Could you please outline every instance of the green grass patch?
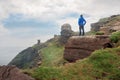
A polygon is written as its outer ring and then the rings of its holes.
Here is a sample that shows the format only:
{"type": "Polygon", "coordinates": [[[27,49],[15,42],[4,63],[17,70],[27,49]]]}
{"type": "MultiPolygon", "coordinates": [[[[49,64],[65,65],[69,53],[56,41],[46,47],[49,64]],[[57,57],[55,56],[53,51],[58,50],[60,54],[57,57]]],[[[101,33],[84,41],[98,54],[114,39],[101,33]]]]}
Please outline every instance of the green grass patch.
{"type": "Polygon", "coordinates": [[[96,35],[104,35],[104,32],[100,31],[96,32],[96,35]]]}
{"type": "Polygon", "coordinates": [[[36,69],[32,76],[36,79],[39,80],[61,80],[62,76],[61,78],[61,70],[57,68],[49,67],[40,67],[36,69]]]}
{"type": "Polygon", "coordinates": [[[88,32],[87,32],[84,34],[88,36],[89,35],[96,35],[96,31],[90,31],[88,32]]]}
{"type": "Polygon", "coordinates": [[[55,42],[50,42],[52,43],[49,43],[47,47],[42,49],[41,49],[40,53],[41,51],[42,59],[42,65],[40,66],[57,66],[62,65],[65,61],[63,58],[64,47],[56,44],[55,42]]]}
{"type": "Polygon", "coordinates": [[[120,69],[119,71],[120,61],[120,54],[119,56],[120,51],[120,47],[118,48],[109,49],[103,50],[98,50],[93,53],[92,56],[89,57],[89,62],[92,63],[93,67],[93,71],[95,72],[92,72],[96,74],[96,78],[99,78],[104,80],[106,78],[109,80],[119,80],[120,78],[120,76],[117,75],[120,75],[120,69]]]}
{"type": "Polygon", "coordinates": [[[116,42],[120,41],[120,31],[112,33],[112,35],[110,37],[111,41],[115,43],[118,43],[116,42]]]}

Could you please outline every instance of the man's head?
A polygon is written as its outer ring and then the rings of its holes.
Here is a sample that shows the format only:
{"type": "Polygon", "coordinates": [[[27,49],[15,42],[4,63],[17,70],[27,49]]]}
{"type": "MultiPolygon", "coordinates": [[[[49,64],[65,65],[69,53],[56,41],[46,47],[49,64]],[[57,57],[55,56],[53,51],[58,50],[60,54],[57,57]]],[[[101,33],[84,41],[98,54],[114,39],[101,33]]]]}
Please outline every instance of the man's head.
{"type": "Polygon", "coordinates": [[[82,13],[80,16],[81,17],[83,17],[82,13]]]}

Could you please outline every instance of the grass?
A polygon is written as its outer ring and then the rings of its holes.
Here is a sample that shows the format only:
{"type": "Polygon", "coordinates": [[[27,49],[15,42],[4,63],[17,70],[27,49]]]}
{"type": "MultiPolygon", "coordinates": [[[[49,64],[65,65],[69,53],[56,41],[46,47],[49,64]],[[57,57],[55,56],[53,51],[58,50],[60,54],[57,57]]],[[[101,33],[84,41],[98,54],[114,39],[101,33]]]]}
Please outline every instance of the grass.
{"type": "Polygon", "coordinates": [[[96,32],[96,35],[104,35],[104,32],[100,31],[96,32]]]}
{"type": "Polygon", "coordinates": [[[37,68],[32,76],[36,78],[34,79],[41,80],[60,80],[61,78],[61,73],[60,75],[61,71],[61,70],[57,68],[49,67],[39,67],[41,68],[37,68]]]}
{"type": "Polygon", "coordinates": [[[119,57],[117,53],[120,53],[120,47],[118,48],[111,49],[101,50],[95,51],[91,57],[89,57],[89,62],[92,63],[92,64],[94,68],[93,67],[94,70],[92,71],[96,72],[96,77],[101,79],[105,79],[105,78],[109,80],[114,80],[114,78],[117,78],[115,80],[119,80],[120,78],[120,76],[117,75],[120,75],[119,67],[120,65],[120,55],[119,57]]]}
{"type": "Polygon", "coordinates": [[[120,69],[119,71],[120,63],[120,47],[117,48],[107,49],[98,50],[94,52],[93,53],[91,56],[85,59],[81,60],[79,60],[75,63],[70,63],[63,66],[50,66],[50,64],[40,67],[35,70],[34,71],[32,75],[35,79],[40,80],[119,80],[120,78],[120,69]]]}
{"type": "Polygon", "coordinates": [[[56,44],[56,42],[52,41],[54,42],[49,43],[47,47],[40,50],[42,57],[42,65],[40,66],[52,66],[50,67],[54,66],[57,66],[62,65],[64,61],[63,56],[64,47],[56,44]]]}
{"type": "Polygon", "coordinates": [[[110,37],[111,41],[115,43],[118,43],[116,42],[120,41],[120,31],[112,33],[112,35],[110,37]]]}
{"type": "Polygon", "coordinates": [[[96,31],[89,31],[88,33],[87,31],[85,35],[88,35],[86,36],[91,35],[96,35],[96,31]]]}

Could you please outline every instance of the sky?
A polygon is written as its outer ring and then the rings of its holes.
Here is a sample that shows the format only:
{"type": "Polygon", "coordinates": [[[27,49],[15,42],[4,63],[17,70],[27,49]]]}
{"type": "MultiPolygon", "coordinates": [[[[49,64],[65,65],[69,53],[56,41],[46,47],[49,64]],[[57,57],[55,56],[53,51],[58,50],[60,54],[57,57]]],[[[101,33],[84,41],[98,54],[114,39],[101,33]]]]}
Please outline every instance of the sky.
{"type": "Polygon", "coordinates": [[[90,24],[96,22],[101,18],[108,17],[112,15],[115,15],[120,13],[120,0],[58,0],[60,1],[56,0],[0,0],[0,65],[4,65],[6,64],[16,55],[22,50],[35,44],[39,38],[42,42],[44,42],[53,37],[55,33],[56,34],[59,35],[60,33],[61,25],[68,23],[72,26],[72,30],[74,31],[78,31],[78,26],[77,21],[81,13],[83,15],[87,22],[85,29],[86,32],[90,30],[90,24]]]}

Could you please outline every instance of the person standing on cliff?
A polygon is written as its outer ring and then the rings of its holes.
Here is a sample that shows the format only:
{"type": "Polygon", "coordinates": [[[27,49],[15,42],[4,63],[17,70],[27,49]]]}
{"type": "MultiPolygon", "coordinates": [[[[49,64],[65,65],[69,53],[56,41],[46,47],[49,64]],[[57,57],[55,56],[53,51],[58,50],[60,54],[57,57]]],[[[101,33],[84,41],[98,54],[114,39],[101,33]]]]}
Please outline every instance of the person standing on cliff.
{"type": "Polygon", "coordinates": [[[83,35],[84,37],[85,32],[84,31],[84,27],[86,23],[86,21],[83,16],[84,15],[80,15],[79,19],[78,19],[79,31],[79,36],[83,35]]]}

